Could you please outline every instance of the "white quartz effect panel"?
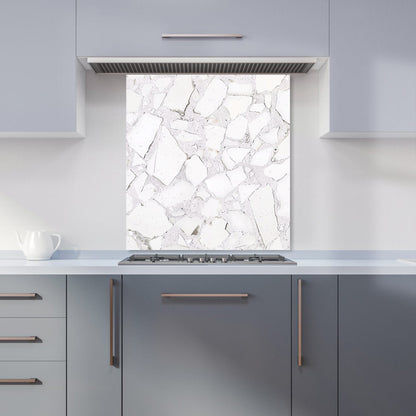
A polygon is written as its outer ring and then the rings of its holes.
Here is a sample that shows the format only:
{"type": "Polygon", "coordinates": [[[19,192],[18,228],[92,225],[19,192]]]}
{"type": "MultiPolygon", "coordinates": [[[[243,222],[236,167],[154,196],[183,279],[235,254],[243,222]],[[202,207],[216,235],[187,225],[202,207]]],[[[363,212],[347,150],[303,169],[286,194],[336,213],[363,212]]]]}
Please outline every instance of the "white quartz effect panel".
{"type": "Polygon", "coordinates": [[[186,107],[188,104],[190,95],[193,91],[193,85],[192,80],[190,77],[183,75],[178,75],[175,79],[172,86],[169,91],[164,102],[165,108],[182,113],[184,112],[186,107]]]}
{"type": "Polygon", "coordinates": [[[127,249],[140,250],[187,250],[281,250],[290,249],[290,76],[284,75],[127,75],[126,110],[127,165],[126,170],[126,233],[127,249]]]}
{"type": "Polygon", "coordinates": [[[150,146],[154,139],[162,120],[160,117],[155,116],[151,114],[145,113],[133,127],[127,136],[127,140],[129,144],[141,157],[145,156],[150,146]]]}

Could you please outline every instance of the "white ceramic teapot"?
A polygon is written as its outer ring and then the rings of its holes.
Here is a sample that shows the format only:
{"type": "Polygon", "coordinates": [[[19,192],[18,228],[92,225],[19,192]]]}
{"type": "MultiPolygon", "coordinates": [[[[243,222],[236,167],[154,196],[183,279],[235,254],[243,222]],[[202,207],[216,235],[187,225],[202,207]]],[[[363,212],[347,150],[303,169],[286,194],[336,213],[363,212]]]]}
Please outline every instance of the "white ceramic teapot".
{"type": "Polygon", "coordinates": [[[27,260],[48,260],[52,255],[58,248],[61,242],[61,236],[58,234],[50,233],[46,231],[26,231],[23,241],[20,235],[16,232],[18,242],[27,260]],[[57,239],[56,244],[53,240],[54,236],[57,239]]]}

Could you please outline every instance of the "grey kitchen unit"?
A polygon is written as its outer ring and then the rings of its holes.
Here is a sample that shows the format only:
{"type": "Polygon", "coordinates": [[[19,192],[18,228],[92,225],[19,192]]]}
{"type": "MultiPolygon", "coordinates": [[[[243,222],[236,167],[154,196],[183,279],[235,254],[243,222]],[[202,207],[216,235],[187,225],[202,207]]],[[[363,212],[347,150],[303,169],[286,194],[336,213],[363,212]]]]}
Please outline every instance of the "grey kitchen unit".
{"type": "Polygon", "coordinates": [[[36,416],[130,416],[197,415],[322,416],[413,416],[416,412],[413,387],[416,344],[415,320],[416,312],[416,275],[171,275],[0,275],[0,396],[3,412],[9,416],[19,416],[29,412],[36,416]]]}
{"type": "Polygon", "coordinates": [[[338,281],[337,276],[328,275],[324,276],[314,275],[292,276],[292,416],[337,416],[337,365],[338,341],[337,325],[338,307],[337,303],[338,281]]]}
{"type": "Polygon", "coordinates": [[[271,56],[329,56],[329,0],[262,0],[255,2],[247,0],[180,0],[175,2],[164,0],[143,1],[131,0],[77,0],[77,55],[83,57],[126,57],[130,56],[153,57],[160,57],[271,56]],[[174,34],[209,35],[243,35],[242,38],[227,37],[213,38],[171,38],[165,39],[161,36],[174,34]]]}
{"type": "Polygon", "coordinates": [[[416,78],[415,74],[416,50],[414,43],[416,36],[415,18],[416,14],[416,2],[412,0],[393,2],[389,0],[331,0],[330,15],[330,77],[329,88],[330,94],[329,137],[390,137],[395,138],[408,135],[416,136],[416,78]]]}
{"type": "Polygon", "coordinates": [[[339,289],[339,416],[389,416],[393,415],[412,416],[416,415],[416,405],[414,388],[415,384],[416,354],[416,332],[415,328],[416,306],[416,276],[390,276],[386,275],[374,276],[340,276],[339,289]]]}
{"type": "Polygon", "coordinates": [[[76,30],[75,0],[16,0],[2,3],[0,17],[0,36],[1,54],[3,62],[0,80],[0,137],[12,138],[27,137],[75,138],[83,136],[84,130],[82,111],[84,98],[83,93],[84,72],[76,58],[75,43],[76,30]]]}
{"type": "Polygon", "coordinates": [[[38,416],[52,415],[57,416],[66,416],[66,277],[61,275],[40,276],[30,275],[1,275],[0,280],[0,392],[1,414],[9,416],[20,416],[27,414],[38,416]]]}
{"type": "Polygon", "coordinates": [[[120,352],[121,330],[121,276],[69,275],[67,281],[67,294],[68,310],[67,327],[68,341],[67,364],[67,380],[68,416],[121,416],[121,361],[120,352]]]}
{"type": "Polygon", "coordinates": [[[123,289],[123,416],[134,416],[138,414],[149,416],[189,416],[234,415],[289,416],[291,412],[291,276],[226,276],[216,275],[200,276],[196,275],[172,276],[124,276],[123,289]]]}

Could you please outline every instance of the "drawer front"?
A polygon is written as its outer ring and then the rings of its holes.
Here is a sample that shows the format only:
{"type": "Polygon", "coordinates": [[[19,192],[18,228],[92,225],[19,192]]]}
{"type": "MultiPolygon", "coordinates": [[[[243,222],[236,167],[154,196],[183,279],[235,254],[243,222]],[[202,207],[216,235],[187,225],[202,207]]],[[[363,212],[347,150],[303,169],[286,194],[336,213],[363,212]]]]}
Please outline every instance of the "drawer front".
{"type": "Polygon", "coordinates": [[[281,416],[290,416],[291,392],[291,341],[290,276],[189,276],[185,277],[167,276],[123,276],[123,416],[150,415],[176,415],[187,416],[198,415],[281,416]],[[148,391],[157,391],[157,401],[148,395],[148,391]]]}
{"type": "Polygon", "coordinates": [[[21,416],[25,415],[36,416],[65,416],[66,409],[65,374],[65,363],[56,363],[46,362],[38,363],[28,362],[20,363],[18,362],[10,363],[1,362],[0,365],[0,392],[1,414],[6,416],[21,416]],[[22,380],[22,384],[4,384],[4,380],[22,380]],[[36,379],[35,384],[31,384],[33,379],[36,379]]]}
{"type": "Polygon", "coordinates": [[[61,275],[41,276],[24,276],[4,275],[0,277],[0,317],[66,317],[66,277],[61,275]]]}
{"type": "Polygon", "coordinates": [[[64,361],[66,348],[66,322],[65,318],[0,318],[0,356],[2,361],[35,361],[39,360],[48,361],[64,361]]]}

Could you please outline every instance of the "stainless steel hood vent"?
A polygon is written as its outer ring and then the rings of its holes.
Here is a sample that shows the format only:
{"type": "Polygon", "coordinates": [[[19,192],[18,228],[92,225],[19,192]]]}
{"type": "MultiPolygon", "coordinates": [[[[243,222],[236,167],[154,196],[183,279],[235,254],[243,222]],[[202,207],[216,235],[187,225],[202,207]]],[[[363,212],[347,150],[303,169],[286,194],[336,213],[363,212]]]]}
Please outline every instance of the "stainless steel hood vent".
{"type": "Polygon", "coordinates": [[[193,74],[264,74],[282,74],[305,73],[309,72],[313,64],[309,63],[95,63],[90,65],[96,73],[101,73],[112,74],[116,73],[135,74],[193,74]]]}
{"type": "Polygon", "coordinates": [[[141,58],[89,58],[87,61],[95,72],[101,74],[213,74],[281,74],[308,73],[310,69],[314,66],[315,61],[310,59],[306,59],[280,58],[276,59],[258,58],[184,58],[180,59],[168,58],[161,59],[141,58]]]}

